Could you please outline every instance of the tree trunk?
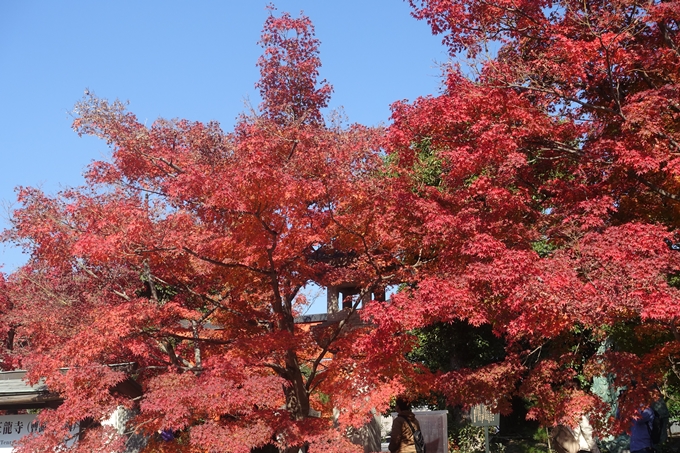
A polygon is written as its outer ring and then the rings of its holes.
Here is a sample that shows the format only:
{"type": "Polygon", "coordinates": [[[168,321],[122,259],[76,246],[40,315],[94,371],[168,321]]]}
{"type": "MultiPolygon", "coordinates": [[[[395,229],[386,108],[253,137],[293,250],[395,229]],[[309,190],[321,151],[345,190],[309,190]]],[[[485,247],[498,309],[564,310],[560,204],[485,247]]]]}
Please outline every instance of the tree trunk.
{"type": "Polygon", "coordinates": [[[304,380],[295,351],[288,350],[286,360],[286,368],[289,379],[290,385],[286,390],[286,399],[287,407],[296,420],[300,420],[306,418],[309,414],[310,405],[309,404],[309,396],[306,389],[304,380]]]}
{"type": "MultiPolygon", "coordinates": [[[[288,350],[286,358],[286,369],[289,379],[289,384],[285,390],[287,407],[292,417],[296,420],[302,420],[308,417],[310,407],[309,400],[309,396],[305,386],[305,381],[301,371],[296,353],[292,350],[288,350]]],[[[297,453],[300,451],[305,452],[306,448],[304,445],[288,446],[282,453],[297,453]]]]}

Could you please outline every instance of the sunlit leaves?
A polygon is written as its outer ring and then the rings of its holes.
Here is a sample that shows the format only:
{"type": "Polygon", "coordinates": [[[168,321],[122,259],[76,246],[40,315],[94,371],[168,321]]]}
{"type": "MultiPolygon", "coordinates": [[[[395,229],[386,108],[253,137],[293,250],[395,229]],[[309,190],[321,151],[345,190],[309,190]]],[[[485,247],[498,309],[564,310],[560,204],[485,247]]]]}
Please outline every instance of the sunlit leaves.
{"type": "MultiPolygon", "coordinates": [[[[677,175],[680,116],[677,85],[680,63],[677,9],[664,3],[543,1],[493,2],[470,0],[411,0],[415,17],[426,21],[454,55],[464,52],[477,59],[473,68],[448,67],[445,74],[445,87],[439,95],[393,104],[393,123],[388,131],[389,175],[400,191],[396,210],[409,221],[408,232],[419,236],[404,255],[416,265],[407,286],[386,305],[370,307],[376,325],[375,345],[390,346],[381,336],[392,330],[430,329],[440,323],[460,322],[488,328],[505,343],[506,357],[482,370],[466,365],[441,377],[434,387],[455,404],[469,404],[470,400],[501,403],[519,394],[530,403],[529,416],[547,424],[576,418],[579,412],[590,411],[607,421],[598,398],[588,394],[587,382],[599,373],[617,373],[617,386],[627,386],[645,369],[653,379],[669,371],[668,360],[675,361],[679,296],[676,285],[680,255],[663,241],[676,242],[680,188],[677,175]],[[640,335],[615,336],[624,325],[636,325],[640,335]],[[577,376],[585,388],[568,391],[577,376]],[[604,353],[606,337],[617,352],[604,353]]],[[[639,403],[650,396],[639,390],[632,399],[639,403]]]]}

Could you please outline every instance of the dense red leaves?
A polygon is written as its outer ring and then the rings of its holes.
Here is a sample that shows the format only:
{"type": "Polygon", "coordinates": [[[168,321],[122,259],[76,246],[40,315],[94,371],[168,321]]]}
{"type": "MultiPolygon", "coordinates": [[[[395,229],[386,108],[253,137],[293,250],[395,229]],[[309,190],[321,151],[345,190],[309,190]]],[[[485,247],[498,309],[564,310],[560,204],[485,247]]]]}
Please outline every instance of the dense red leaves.
{"type": "MultiPolygon", "coordinates": [[[[668,3],[539,1],[411,0],[415,17],[426,20],[454,54],[463,51],[478,58],[486,48],[498,56],[478,63],[470,80],[456,67],[449,68],[442,94],[394,105],[388,140],[397,218],[408,219],[398,227],[404,241],[416,234],[404,256],[415,267],[408,290],[396,295],[389,306],[372,306],[369,317],[377,323],[374,354],[382,348],[403,356],[383,338],[390,332],[461,319],[475,325],[490,324],[507,345],[504,361],[476,369],[461,369],[440,376],[434,385],[454,404],[491,403],[507,411],[507,398],[517,394],[531,403],[529,416],[547,424],[578,417],[582,411],[592,411],[607,422],[600,398],[563,389],[579,373],[585,380],[612,372],[619,387],[658,379],[676,357],[675,325],[678,315],[679,289],[669,284],[680,269],[679,254],[663,242],[677,240],[679,187],[678,182],[680,107],[677,87],[680,61],[677,5],[668,3]],[[584,342],[597,345],[622,326],[639,325],[646,334],[627,340],[638,348],[632,356],[584,350],[584,342]]],[[[613,429],[626,428],[626,415],[650,398],[647,388],[632,393],[613,429]]]]}
{"type": "Polygon", "coordinates": [[[289,14],[285,13],[278,17],[270,15],[265,24],[267,31],[260,42],[265,51],[258,61],[262,76],[257,85],[263,98],[261,108],[266,116],[281,124],[294,122],[305,123],[320,123],[323,119],[320,109],[326,106],[333,88],[324,81],[317,87],[317,79],[321,64],[318,54],[318,40],[314,38],[314,28],[309,18],[292,19],[289,14]]]}
{"type": "Polygon", "coordinates": [[[0,354],[0,364],[2,370],[10,370],[16,368],[18,364],[16,362],[12,352],[14,348],[14,341],[15,331],[18,321],[11,316],[13,307],[12,300],[8,292],[8,285],[5,279],[5,275],[0,272],[0,335],[5,339],[0,354]]]}
{"type": "MultiPolygon", "coordinates": [[[[271,442],[281,447],[308,444],[311,451],[351,451],[343,429],[364,425],[373,409],[385,410],[394,394],[426,395],[436,391],[453,404],[487,403],[507,414],[513,396],[530,402],[529,416],[547,425],[572,420],[589,410],[598,424],[624,430],[629,415],[650,395],[644,387],[629,391],[621,405],[623,417],[611,421],[600,398],[573,385],[576,375],[584,381],[609,374],[615,388],[660,378],[679,353],[676,326],[680,305],[675,281],[680,270],[680,255],[663,241],[677,242],[680,163],[679,10],[676,3],[411,0],[415,16],[427,20],[454,53],[464,50],[475,57],[486,47],[498,50],[496,58],[478,64],[473,80],[454,67],[447,70],[442,94],[395,104],[389,130],[324,125],[322,113],[332,88],[318,81],[318,45],[308,18],[268,17],[261,42],[261,115],[243,116],[233,132],[225,133],[215,124],[160,120],[147,128],[120,104],[91,97],[78,104],[74,129],[103,138],[113,148],[111,161],[91,164],[87,187],[50,197],[34,189],[21,189],[13,228],[4,238],[24,244],[33,257],[27,266],[9,277],[3,292],[3,334],[15,329],[19,345],[2,362],[29,367],[32,379],[43,377],[67,398],[63,406],[48,415],[52,434],[27,442],[25,451],[56,442],[66,421],[101,417],[125,400],[107,389],[125,376],[101,365],[133,361],[145,393],[133,423],[143,433],[173,428],[187,451],[242,451],[271,442]],[[411,329],[458,321],[490,326],[506,347],[503,355],[484,366],[433,372],[407,358],[416,341],[411,329]],[[304,303],[299,290],[311,281],[323,286],[351,283],[369,292],[405,284],[389,302],[372,302],[361,313],[369,328],[342,322],[316,330],[299,329],[292,320],[304,303]],[[628,333],[618,350],[597,349],[623,332],[628,333]],[[310,419],[310,408],[322,414],[310,419]]],[[[79,448],[93,451],[119,439],[92,428],[79,448]]],[[[152,437],[148,449],[179,452],[177,445],[152,437]]]]}
{"type": "MultiPolygon", "coordinates": [[[[268,18],[261,41],[265,52],[259,64],[261,70],[262,114],[242,117],[232,134],[223,132],[217,124],[159,120],[147,128],[120,104],[89,96],[77,105],[74,130],[103,138],[113,149],[110,161],[93,163],[87,173],[87,186],[50,196],[35,189],[21,189],[13,227],[4,237],[23,245],[31,255],[30,263],[12,275],[7,295],[14,308],[5,320],[7,326],[15,325],[24,347],[13,354],[13,362],[29,369],[33,381],[44,376],[49,387],[65,396],[65,403],[45,418],[55,433],[67,422],[86,419],[101,420],[122,403],[136,410],[129,428],[151,436],[148,450],[175,451],[154,436],[161,429],[175,430],[184,447],[193,451],[244,451],[270,443],[285,447],[309,443],[312,451],[352,451],[340,433],[348,426],[362,426],[374,407],[386,408],[393,390],[379,391],[358,405],[350,404],[375,384],[369,369],[354,372],[357,355],[349,352],[329,362],[331,354],[317,344],[313,332],[297,327],[293,319],[305,305],[300,290],[312,281],[322,285],[351,282],[371,290],[387,285],[397,261],[386,224],[377,221],[385,181],[381,178],[380,131],[360,126],[324,126],[322,115],[331,87],[316,82],[320,61],[310,20],[286,15],[268,18]],[[141,401],[131,402],[109,389],[128,375],[106,365],[132,362],[134,377],[145,393],[141,401]],[[339,432],[333,428],[332,407],[342,407],[339,432]],[[335,385],[344,390],[329,398],[318,392],[323,388],[330,395],[335,385]],[[311,410],[323,413],[319,420],[309,417],[311,410]]],[[[92,426],[78,447],[80,452],[115,447],[120,436],[92,426]]],[[[366,333],[334,325],[327,331],[334,348],[351,350],[352,338],[366,333]]],[[[24,452],[56,444],[58,434],[27,441],[24,452]]]]}
{"type": "MultiPolygon", "coordinates": [[[[573,371],[552,360],[544,360],[537,365],[535,370],[522,384],[521,388],[524,393],[531,395],[534,404],[528,414],[529,419],[550,420],[554,424],[563,423],[569,426],[577,423],[583,413],[597,413],[600,417],[592,416],[594,421],[604,416],[610,408],[605,405],[600,399],[590,393],[577,388],[572,384],[563,385],[564,382],[569,382],[574,376],[573,371]]],[[[575,355],[563,357],[563,359],[576,359],[575,355]]]]}

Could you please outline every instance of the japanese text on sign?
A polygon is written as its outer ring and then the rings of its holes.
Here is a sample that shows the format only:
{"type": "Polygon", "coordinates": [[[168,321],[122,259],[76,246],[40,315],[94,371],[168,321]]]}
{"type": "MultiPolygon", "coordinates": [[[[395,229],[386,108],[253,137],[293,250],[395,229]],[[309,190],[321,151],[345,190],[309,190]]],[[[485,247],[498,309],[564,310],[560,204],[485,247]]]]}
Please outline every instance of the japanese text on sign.
{"type": "MultiPolygon", "coordinates": [[[[15,442],[27,435],[43,432],[44,426],[38,423],[36,419],[36,414],[19,414],[17,415],[10,415],[0,416],[0,453],[9,453],[13,451],[15,442]]],[[[68,428],[73,436],[66,445],[72,445],[79,430],[78,424],[68,428]]]]}
{"type": "Polygon", "coordinates": [[[470,414],[471,418],[471,422],[473,426],[498,426],[500,422],[500,415],[497,413],[493,413],[483,404],[479,404],[474,406],[471,410],[470,414]]]}

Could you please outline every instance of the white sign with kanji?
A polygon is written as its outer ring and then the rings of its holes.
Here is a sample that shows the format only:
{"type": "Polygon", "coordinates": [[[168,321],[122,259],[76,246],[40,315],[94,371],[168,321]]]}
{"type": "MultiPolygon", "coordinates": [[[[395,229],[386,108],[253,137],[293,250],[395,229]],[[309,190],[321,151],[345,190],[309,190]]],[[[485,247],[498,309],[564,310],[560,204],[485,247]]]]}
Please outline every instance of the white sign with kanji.
{"type": "MultiPolygon", "coordinates": [[[[23,414],[19,415],[10,415],[0,416],[0,453],[10,453],[14,451],[14,442],[29,434],[42,432],[43,428],[36,420],[37,414],[23,414]]],[[[75,441],[75,437],[78,433],[79,427],[75,426],[70,429],[73,438],[67,445],[71,444],[75,441]]]]}

